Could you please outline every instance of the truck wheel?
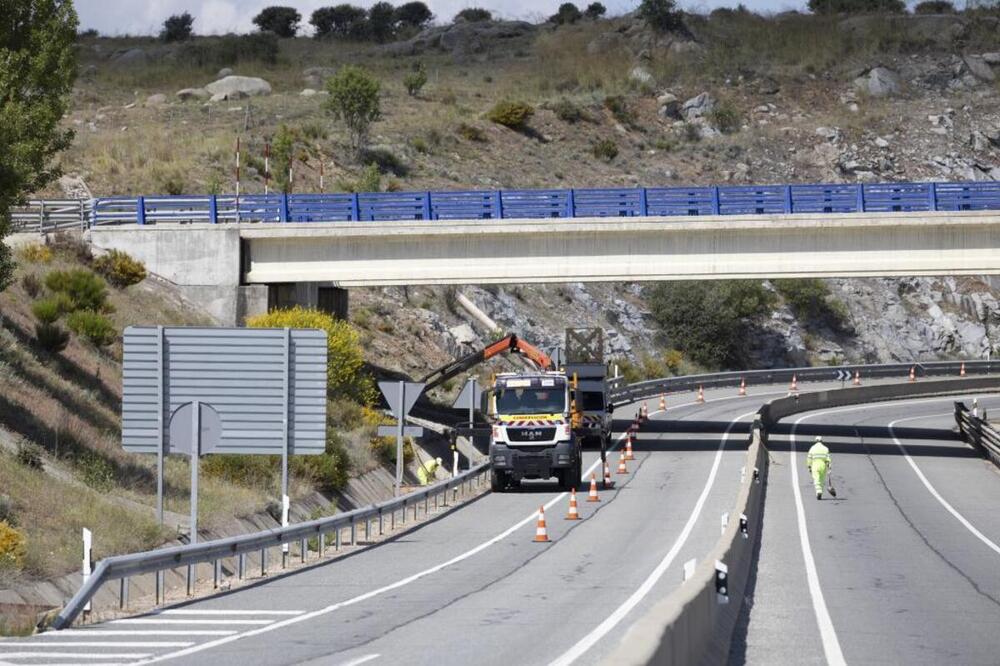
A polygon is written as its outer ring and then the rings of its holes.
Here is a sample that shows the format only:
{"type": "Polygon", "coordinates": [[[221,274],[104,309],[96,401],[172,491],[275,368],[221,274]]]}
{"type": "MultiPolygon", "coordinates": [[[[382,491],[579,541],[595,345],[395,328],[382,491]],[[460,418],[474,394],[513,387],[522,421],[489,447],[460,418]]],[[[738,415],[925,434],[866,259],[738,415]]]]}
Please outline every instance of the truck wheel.
{"type": "Polygon", "coordinates": [[[503,492],[507,486],[507,477],[506,473],[493,470],[491,472],[491,490],[494,492],[503,492]]]}

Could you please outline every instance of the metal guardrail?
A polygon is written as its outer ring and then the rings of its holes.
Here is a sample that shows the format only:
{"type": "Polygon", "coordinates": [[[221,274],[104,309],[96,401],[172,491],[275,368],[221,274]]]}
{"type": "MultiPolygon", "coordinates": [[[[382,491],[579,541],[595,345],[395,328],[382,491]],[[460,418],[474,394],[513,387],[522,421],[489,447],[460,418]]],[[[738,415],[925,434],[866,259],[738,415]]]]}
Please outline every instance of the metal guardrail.
{"type": "Polygon", "coordinates": [[[995,465],[1000,467],[1000,430],[985,418],[985,412],[982,417],[975,415],[961,402],[955,402],[955,419],[963,440],[977,448],[988,459],[995,465]]]}
{"type": "MultiPolygon", "coordinates": [[[[744,379],[748,386],[789,382],[795,377],[799,382],[828,381],[837,381],[840,373],[850,373],[851,378],[859,371],[863,383],[866,379],[894,377],[906,380],[912,367],[916,378],[929,377],[958,376],[963,366],[968,375],[985,374],[1000,371],[1000,361],[947,361],[937,362],[882,364],[868,364],[777,369],[681,376],[635,383],[611,392],[611,399],[616,404],[624,404],[673,392],[690,391],[700,388],[736,387],[744,379]]],[[[853,379],[845,379],[848,385],[853,379]]]]}
{"type": "Polygon", "coordinates": [[[338,194],[281,194],[109,197],[95,199],[92,224],[151,224],[159,222],[313,222],[517,219],[607,217],[806,214],[811,213],[885,213],[898,212],[1000,210],[1000,182],[769,185],[598,189],[440,191],[338,194]]]}
{"type": "Polygon", "coordinates": [[[432,499],[437,507],[438,498],[443,496],[446,504],[448,492],[474,484],[480,485],[484,474],[489,471],[489,463],[484,463],[449,479],[402,496],[334,516],[255,533],[200,543],[105,558],[52,622],[54,630],[69,627],[103,584],[115,580],[125,581],[121,591],[122,603],[127,599],[127,580],[130,576],[157,573],[157,604],[163,587],[159,575],[164,570],[209,563],[213,565],[215,584],[219,583],[221,560],[237,557],[240,578],[246,570],[246,554],[261,553],[262,568],[266,567],[267,549],[299,541],[303,562],[307,553],[307,540],[318,538],[318,555],[323,558],[326,547],[326,534],[335,533],[335,549],[340,547],[342,530],[350,528],[350,543],[356,544],[357,525],[364,523],[366,527],[374,520],[378,520],[381,534],[383,521],[387,516],[394,522],[398,511],[405,525],[407,511],[412,509],[415,521],[421,503],[426,516],[432,499]]]}
{"type": "Polygon", "coordinates": [[[93,207],[92,200],[76,199],[41,199],[28,201],[26,205],[14,207],[11,212],[12,227],[15,232],[42,234],[52,232],[70,230],[85,230],[90,224],[93,207]]]}

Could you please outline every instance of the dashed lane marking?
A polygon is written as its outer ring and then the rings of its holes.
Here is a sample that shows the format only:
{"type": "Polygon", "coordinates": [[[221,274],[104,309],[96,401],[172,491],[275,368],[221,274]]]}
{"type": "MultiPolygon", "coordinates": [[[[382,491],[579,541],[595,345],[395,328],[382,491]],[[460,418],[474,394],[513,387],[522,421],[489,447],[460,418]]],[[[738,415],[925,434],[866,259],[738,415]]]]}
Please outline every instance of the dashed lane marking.
{"type": "Polygon", "coordinates": [[[3,653],[4,659],[27,659],[50,658],[57,658],[77,660],[107,660],[109,657],[121,659],[140,659],[152,656],[148,653],[115,653],[111,654],[103,653],[99,654],[89,653],[57,652],[16,652],[12,653],[3,653]]]}
{"type": "Polygon", "coordinates": [[[161,619],[144,617],[142,618],[132,618],[113,620],[105,623],[111,625],[162,625],[166,624],[177,625],[265,625],[273,623],[275,620],[264,620],[244,619],[240,620],[226,619],[161,619]]]}
{"type": "MultiPolygon", "coordinates": [[[[193,646],[194,642],[170,641],[70,641],[57,643],[61,647],[115,647],[148,648],[185,647],[193,646]]],[[[9,647],[19,649],[38,647],[47,649],[51,649],[56,644],[48,640],[40,643],[20,642],[5,644],[0,641],[0,649],[9,647]]],[[[0,655],[7,655],[4,651],[0,655]]]]}
{"type": "Polygon", "coordinates": [[[341,666],[359,666],[362,664],[372,661],[380,656],[380,654],[370,654],[341,664],[341,666]]]}
{"type": "Polygon", "coordinates": [[[211,610],[189,609],[164,609],[150,614],[153,615],[193,615],[210,616],[214,615],[227,616],[254,616],[258,615],[265,616],[269,615],[280,616],[290,616],[301,615],[307,611],[301,610],[211,610]]]}
{"type": "Polygon", "coordinates": [[[39,638],[47,637],[57,639],[68,636],[72,637],[99,636],[223,636],[235,634],[236,630],[130,630],[79,629],[69,629],[56,632],[46,632],[38,635],[39,638]]]}

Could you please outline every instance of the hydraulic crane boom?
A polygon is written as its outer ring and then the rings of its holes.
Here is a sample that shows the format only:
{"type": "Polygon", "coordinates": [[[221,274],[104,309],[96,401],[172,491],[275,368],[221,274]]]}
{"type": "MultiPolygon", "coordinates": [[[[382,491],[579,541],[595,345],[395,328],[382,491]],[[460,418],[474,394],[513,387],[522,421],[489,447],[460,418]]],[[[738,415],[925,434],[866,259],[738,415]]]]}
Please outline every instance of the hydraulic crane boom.
{"type": "Polygon", "coordinates": [[[546,353],[527,342],[518,338],[515,334],[511,334],[483,348],[451,362],[435,370],[422,378],[421,382],[426,383],[425,392],[455,376],[506,351],[522,354],[541,370],[549,370],[553,368],[553,363],[551,359],[546,353]]]}

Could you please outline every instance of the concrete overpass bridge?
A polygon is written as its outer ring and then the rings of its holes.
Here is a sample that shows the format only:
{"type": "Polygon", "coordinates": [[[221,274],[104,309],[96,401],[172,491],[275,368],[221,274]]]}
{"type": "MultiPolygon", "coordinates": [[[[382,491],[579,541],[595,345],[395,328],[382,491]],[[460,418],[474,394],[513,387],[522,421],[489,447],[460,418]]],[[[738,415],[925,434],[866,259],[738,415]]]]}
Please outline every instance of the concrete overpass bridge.
{"type": "Polygon", "coordinates": [[[179,285],[226,323],[278,303],[298,302],[335,308],[347,305],[342,289],[354,286],[441,284],[514,284],[538,282],[945,275],[1000,273],[1000,182],[981,183],[906,183],[867,185],[797,185],[642,189],[246,196],[242,197],[179,197],[95,200],[89,234],[96,247],[124,250],[144,261],[150,270],[179,285]]]}

